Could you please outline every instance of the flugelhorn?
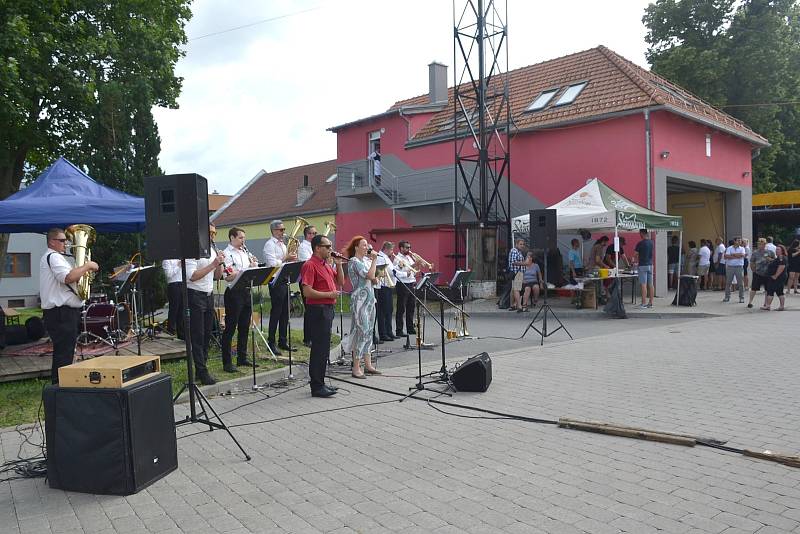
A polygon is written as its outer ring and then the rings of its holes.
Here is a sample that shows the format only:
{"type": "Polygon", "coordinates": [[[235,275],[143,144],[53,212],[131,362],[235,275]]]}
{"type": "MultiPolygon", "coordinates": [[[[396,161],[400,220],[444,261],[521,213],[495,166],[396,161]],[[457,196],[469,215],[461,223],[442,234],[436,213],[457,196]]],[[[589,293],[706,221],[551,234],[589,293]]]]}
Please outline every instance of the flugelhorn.
{"type": "Polygon", "coordinates": [[[422,265],[425,268],[432,270],[433,268],[433,263],[431,263],[426,260],[417,254],[413,252],[409,252],[412,257],[415,263],[422,265]]]}
{"type": "Polygon", "coordinates": [[[381,284],[385,287],[392,288],[396,286],[390,271],[390,264],[384,264],[376,267],[376,277],[381,284]]]}
{"type": "Polygon", "coordinates": [[[287,243],[287,255],[291,256],[294,255],[296,256],[299,248],[299,242],[297,238],[298,233],[303,227],[311,225],[303,218],[299,216],[295,218],[295,225],[292,231],[289,235],[287,243]]]}
{"type": "Polygon", "coordinates": [[[333,222],[329,221],[325,221],[325,227],[324,231],[322,235],[326,237],[328,236],[331,231],[336,232],[336,224],[333,222]]]}
{"type": "MultiPolygon", "coordinates": [[[[74,224],[66,228],[65,235],[71,242],[70,250],[75,260],[75,267],[81,267],[91,260],[91,251],[89,246],[94,243],[96,233],[93,227],[83,224],[74,224]]],[[[91,283],[94,277],[94,272],[87,272],[77,281],[77,295],[83,300],[88,299],[90,295],[91,283]]]]}

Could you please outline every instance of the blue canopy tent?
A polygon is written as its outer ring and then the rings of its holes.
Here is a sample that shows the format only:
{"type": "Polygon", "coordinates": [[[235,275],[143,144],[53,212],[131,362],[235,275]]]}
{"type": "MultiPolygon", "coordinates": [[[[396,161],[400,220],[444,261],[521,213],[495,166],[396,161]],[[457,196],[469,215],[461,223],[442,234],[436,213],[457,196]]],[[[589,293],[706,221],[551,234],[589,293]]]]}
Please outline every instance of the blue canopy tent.
{"type": "Polygon", "coordinates": [[[0,233],[45,232],[53,227],[64,227],[77,223],[90,225],[98,232],[139,232],[145,229],[145,199],[121,192],[98,183],[65,158],[60,157],[29,186],[0,202],[0,233]]]}

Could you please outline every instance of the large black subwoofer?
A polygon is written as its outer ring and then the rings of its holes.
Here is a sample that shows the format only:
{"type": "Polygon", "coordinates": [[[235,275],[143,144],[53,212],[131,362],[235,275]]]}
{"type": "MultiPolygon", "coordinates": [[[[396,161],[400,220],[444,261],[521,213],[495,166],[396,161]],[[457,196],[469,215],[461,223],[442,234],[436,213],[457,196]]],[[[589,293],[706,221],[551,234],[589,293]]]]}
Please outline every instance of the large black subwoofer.
{"type": "Polygon", "coordinates": [[[171,376],[160,374],[154,377],[123,388],[67,388],[49,385],[44,391],[47,451],[47,476],[51,488],[98,494],[127,495],[136,493],[177,468],[177,450],[172,401],[171,376]]]}
{"type": "Polygon", "coordinates": [[[457,391],[472,392],[485,392],[491,383],[492,379],[492,363],[488,353],[484,352],[468,359],[455,370],[451,376],[451,382],[457,391]]]}
{"type": "Polygon", "coordinates": [[[205,178],[196,174],[182,174],[150,177],[144,178],[147,256],[149,260],[158,260],[178,258],[208,258],[210,254],[210,245],[207,182],[205,178]]]}

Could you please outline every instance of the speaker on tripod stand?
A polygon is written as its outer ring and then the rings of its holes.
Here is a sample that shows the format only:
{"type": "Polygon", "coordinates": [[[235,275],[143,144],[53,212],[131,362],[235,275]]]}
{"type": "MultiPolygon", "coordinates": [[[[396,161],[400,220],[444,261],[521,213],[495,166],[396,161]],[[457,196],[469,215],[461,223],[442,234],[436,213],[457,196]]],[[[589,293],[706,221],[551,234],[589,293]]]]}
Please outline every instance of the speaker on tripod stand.
{"type": "MultiPolygon", "coordinates": [[[[544,282],[543,295],[543,303],[523,333],[523,338],[531,328],[541,335],[541,343],[543,346],[544,338],[548,337],[562,328],[572,340],[573,338],[564,325],[554,312],[548,302],[548,286],[551,278],[549,270],[548,259],[551,253],[557,253],[558,249],[557,236],[557,209],[538,209],[529,211],[529,221],[531,244],[531,248],[544,249],[542,270],[544,282]],[[548,315],[560,325],[552,330],[548,330],[548,315]],[[541,328],[534,325],[541,317],[541,328]]],[[[560,276],[560,261],[553,275],[553,280],[558,280],[560,276]]]]}

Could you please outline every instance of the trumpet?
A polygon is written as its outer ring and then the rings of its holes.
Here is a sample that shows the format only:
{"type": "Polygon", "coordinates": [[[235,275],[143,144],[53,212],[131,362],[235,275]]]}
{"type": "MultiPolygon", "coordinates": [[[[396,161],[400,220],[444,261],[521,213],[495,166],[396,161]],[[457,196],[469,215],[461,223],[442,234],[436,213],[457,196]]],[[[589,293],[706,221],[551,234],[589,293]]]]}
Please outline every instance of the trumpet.
{"type": "Polygon", "coordinates": [[[325,228],[323,233],[321,234],[326,237],[327,237],[331,231],[336,232],[336,224],[333,222],[329,221],[325,221],[325,228]]]}
{"type": "Polygon", "coordinates": [[[414,277],[417,273],[418,275],[419,270],[414,268],[401,258],[397,259],[398,266],[401,270],[405,270],[409,271],[414,277]]]}
{"type": "Polygon", "coordinates": [[[417,254],[413,252],[410,252],[411,257],[413,258],[414,262],[420,265],[424,268],[431,270],[433,269],[433,263],[431,263],[426,260],[417,254]]]}

